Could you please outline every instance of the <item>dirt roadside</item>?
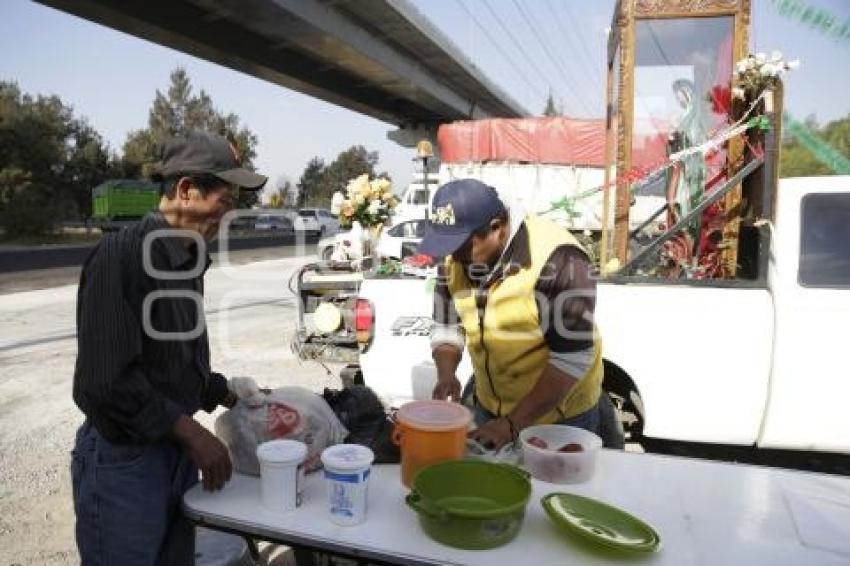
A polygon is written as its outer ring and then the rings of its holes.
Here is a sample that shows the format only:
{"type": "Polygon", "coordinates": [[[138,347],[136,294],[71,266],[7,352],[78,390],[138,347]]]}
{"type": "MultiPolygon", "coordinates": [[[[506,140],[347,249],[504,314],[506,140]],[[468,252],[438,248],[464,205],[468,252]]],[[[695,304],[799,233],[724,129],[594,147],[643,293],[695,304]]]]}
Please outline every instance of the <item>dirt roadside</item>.
{"type": "MultiPolygon", "coordinates": [[[[73,535],[74,524],[69,469],[70,453],[74,435],[83,418],[71,399],[71,381],[76,354],[74,330],[75,286],[64,287],[0,296],[0,564],[78,564],[73,535]]],[[[208,317],[213,366],[226,375],[254,376],[264,386],[300,385],[316,391],[340,385],[338,379],[328,375],[318,364],[300,362],[292,357],[286,344],[295,317],[294,305],[281,284],[293,267],[275,262],[264,262],[261,266],[269,271],[267,281],[230,281],[214,270],[207,277],[207,312],[217,311],[208,317]],[[230,293],[238,293],[238,298],[225,300],[230,293]]],[[[210,428],[216,415],[199,413],[198,419],[210,428]]]]}

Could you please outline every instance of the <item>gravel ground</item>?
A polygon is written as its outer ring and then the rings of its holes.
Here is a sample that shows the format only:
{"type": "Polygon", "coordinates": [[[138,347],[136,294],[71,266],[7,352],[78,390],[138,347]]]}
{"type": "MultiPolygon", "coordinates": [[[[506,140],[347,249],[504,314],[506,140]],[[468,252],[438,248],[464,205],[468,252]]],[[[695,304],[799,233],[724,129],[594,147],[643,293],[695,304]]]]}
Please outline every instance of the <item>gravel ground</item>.
{"type": "MultiPolygon", "coordinates": [[[[0,295],[0,564],[75,564],[79,562],[74,545],[74,526],[69,473],[69,452],[82,417],[71,399],[71,384],[76,351],[74,332],[76,285],[67,285],[48,289],[0,295]]],[[[285,284],[295,267],[306,259],[276,260],[245,264],[233,269],[213,268],[207,275],[207,307],[213,367],[227,375],[248,375],[267,386],[300,385],[320,392],[325,387],[340,387],[338,378],[328,375],[320,365],[297,361],[288,350],[288,337],[294,328],[295,304],[285,284]]],[[[199,420],[210,428],[216,415],[199,414],[199,420]]]]}

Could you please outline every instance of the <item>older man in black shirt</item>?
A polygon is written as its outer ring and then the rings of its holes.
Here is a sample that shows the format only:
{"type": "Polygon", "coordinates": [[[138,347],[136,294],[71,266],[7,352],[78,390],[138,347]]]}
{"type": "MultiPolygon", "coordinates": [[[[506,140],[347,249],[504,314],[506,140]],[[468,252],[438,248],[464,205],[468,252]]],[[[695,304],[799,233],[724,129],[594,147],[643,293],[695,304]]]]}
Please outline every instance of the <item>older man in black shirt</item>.
{"type": "Polygon", "coordinates": [[[78,350],[72,397],[87,417],[77,434],[71,465],[75,507],[77,544],[83,564],[194,564],[194,528],[180,513],[181,496],[197,481],[200,469],[205,489],[220,489],[231,476],[231,464],[224,444],[191,417],[199,408],[211,412],[219,405],[231,407],[236,401],[223,376],[210,370],[208,341],[203,312],[203,276],[210,263],[205,244],[215,236],[223,216],[237,205],[239,188],[259,189],[267,179],[240,167],[237,151],[224,137],[197,132],[164,143],[159,178],[164,189],[158,212],[148,215],[138,224],[104,236],[85,262],[79,286],[77,310],[78,350]]]}

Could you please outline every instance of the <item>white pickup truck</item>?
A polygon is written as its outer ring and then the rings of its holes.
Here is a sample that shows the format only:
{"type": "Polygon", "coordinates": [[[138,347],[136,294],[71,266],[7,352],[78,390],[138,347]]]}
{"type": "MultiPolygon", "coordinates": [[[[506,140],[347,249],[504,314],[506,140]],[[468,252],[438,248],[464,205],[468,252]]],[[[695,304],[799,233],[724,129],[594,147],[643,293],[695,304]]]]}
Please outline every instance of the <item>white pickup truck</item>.
{"type": "MultiPolygon", "coordinates": [[[[645,438],[850,454],[850,378],[842,352],[848,343],[844,330],[850,318],[850,176],[782,179],[776,192],[776,223],[742,229],[740,280],[673,281],[632,277],[610,278],[598,283],[596,320],[603,337],[606,366],[605,387],[636,420],[630,424],[631,432],[645,438]]],[[[359,297],[371,303],[370,343],[359,359],[365,382],[392,406],[430,393],[423,379],[430,356],[428,330],[432,306],[432,283],[421,279],[366,279],[361,284],[359,297]]],[[[462,379],[472,374],[466,359],[457,376],[462,379]]]]}

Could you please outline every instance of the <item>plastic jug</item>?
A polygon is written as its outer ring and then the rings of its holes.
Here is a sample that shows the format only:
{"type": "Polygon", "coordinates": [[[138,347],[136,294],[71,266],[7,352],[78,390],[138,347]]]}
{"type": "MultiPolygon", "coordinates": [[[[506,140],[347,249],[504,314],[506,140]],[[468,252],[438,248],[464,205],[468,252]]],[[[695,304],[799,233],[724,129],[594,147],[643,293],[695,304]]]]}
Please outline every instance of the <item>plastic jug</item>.
{"type": "Polygon", "coordinates": [[[445,461],[464,458],[466,444],[466,434],[473,415],[467,408],[459,404],[447,401],[429,400],[431,401],[413,401],[402,406],[396,414],[396,424],[392,440],[401,447],[401,461],[402,483],[407,487],[411,486],[416,473],[424,467],[445,461]]]}

